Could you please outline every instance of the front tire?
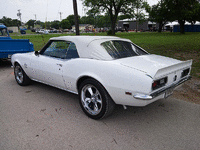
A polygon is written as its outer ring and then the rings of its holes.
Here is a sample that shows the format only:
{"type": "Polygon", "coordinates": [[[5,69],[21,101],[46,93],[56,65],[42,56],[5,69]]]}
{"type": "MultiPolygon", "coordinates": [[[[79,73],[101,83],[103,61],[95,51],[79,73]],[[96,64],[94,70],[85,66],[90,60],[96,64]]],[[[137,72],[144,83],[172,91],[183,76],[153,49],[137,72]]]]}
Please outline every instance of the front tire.
{"type": "Polygon", "coordinates": [[[31,80],[30,79],[26,74],[20,65],[17,63],[14,68],[14,73],[16,81],[20,86],[24,86],[30,84],[31,80]]]}
{"type": "Polygon", "coordinates": [[[115,104],[103,86],[97,81],[93,79],[87,79],[81,83],[79,90],[79,99],[80,105],[85,114],[89,117],[96,120],[101,119],[108,116],[109,115],[113,112],[115,105],[115,104]]]}

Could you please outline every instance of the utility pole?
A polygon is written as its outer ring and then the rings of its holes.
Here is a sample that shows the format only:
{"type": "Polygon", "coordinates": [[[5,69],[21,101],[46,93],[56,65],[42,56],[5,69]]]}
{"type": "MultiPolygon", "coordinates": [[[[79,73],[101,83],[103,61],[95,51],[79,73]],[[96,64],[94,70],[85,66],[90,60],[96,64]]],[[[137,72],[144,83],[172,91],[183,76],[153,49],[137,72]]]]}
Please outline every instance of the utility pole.
{"type": "Polygon", "coordinates": [[[34,14],[35,18],[35,21],[37,21],[36,14],[34,14]]]}
{"type": "Polygon", "coordinates": [[[75,22],[76,35],[80,35],[79,30],[79,24],[78,17],[77,4],[76,0],[73,0],[74,16],[75,22]]]}
{"type": "Polygon", "coordinates": [[[20,12],[20,9],[19,8],[17,15],[19,18],[22,26],[21,14],[22,15],[20,12]]]}
{"type": "Polygon", "coordinates": [[[60,21],[62,21],[62,12],[59,12],[60,16],[60,21]]]}
{"type": "Polygon", "coordinates": [[[35,18],[34,25],[35,26],[37,21],[36,14],[34,14],[35,18]]]}
{"type": "Polygon", "coordinates": [[[137,15],[136,20],[136,32],[138,32],[138,11],[139,7],[138,9],[139,5],[139,1],[137,0],[137,5],[136,3],[137,7],[136,5],[137,9],[137,14],[136,17],[137,15]]]}

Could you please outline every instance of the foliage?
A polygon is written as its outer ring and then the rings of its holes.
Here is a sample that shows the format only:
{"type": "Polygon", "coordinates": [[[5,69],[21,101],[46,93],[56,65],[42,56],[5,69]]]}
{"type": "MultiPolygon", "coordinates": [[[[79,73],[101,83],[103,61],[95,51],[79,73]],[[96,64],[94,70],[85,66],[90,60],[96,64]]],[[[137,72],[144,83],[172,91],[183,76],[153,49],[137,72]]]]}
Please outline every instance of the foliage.
{"type": "Polygon", "coordinates": [[[120,15],[118,16],[118,20],[130,19],[134,17],[129,14],[125,14],[127,15],[120,15]]]}
{"type": "Polygon", "coordinates": [[[150,21],[159,23],[159,30],[157,31],[161,32],[162,28],[166,22],[170,20],[171,16],[170,15],[168,6],[165,2],[161,1],[159,2],[155,5],[154,5],[151,7],[147,5],[146,6],[146,10],[149,14],[149,19],[150,21]]]}
{"type": "Polygon", "coordinates": [[[103,17],[103,15],[91,16],[93,15],[85,16],[81,17],[81,23],[84,24],[88,24],[93,25],[98,28],[109,27],[110,27],[110,19],[108,15],[106,13],[103,17]]]}
{"type": "Polygon", "coordinates": [[[81,18],[81,23],[84,24],[89,24],[94,25],[95,23],[95,18],[92,16],[84,16],[82,17],[81,18]]]}
{"type": "Polygon", "coordinates": [[[8,27],[13,26],[18,26],[18,28],[21,24],[21,22],[19,20],[15,19],[8,18],[4,16],[2,17],[4,18],[0,19],[0,23],[2,23],[6,26],[8,27]]]}
{"type": "Polygon", "coordinates": [[[108,30],[107,33],[107,35],[112,35],[112,30],[108,30]]]}
{"type": "Polygon", "coordinates": [[[70,29],[71,28],[71,24],[70,23],[67,19],[63,19],[60,23],[60,27],[63,29],[70,29]]]}
{"type": "MultiPolygon", "coordinates": [[[[71,26],[75,25],[75,22],[74,15],[69,15],[66,19],[69,21],[70,25],[71,26]]],[[[78,16],[79,22],[81,24],[80,20],[80,16],[78,16]]]]}
{"type": "Polygon", "coordinates": [[[185,21],[196,22],[199,18],[197,14],[199,14],[200,9],[198,8],[200,7],[199,0],[166,0],[165,2],[167,3],[169,11],[170,11],[171,18],[172,22],[174,20],[178,20],[178,21],[180,25],[181,33],[184,33],[184,27],[185,21]]]}
{"type": "Polygon", "coordinates": [[[50,27],[52,28],[59,29],[60,25],[60,21],[56,20],[55,20],[51,22],[50,23],[50,27]]]}
{"type": "Polygon", "coordinates": [[[34,28],[35,20],[31,20],[33,19],[30,20],[25,24],[28,25],[28,29],[30,29],[30,27],[34,28]]]}
{"type": "Polygon", "coordinates": [[[45,28],[45,23],[38,20],[35,22],[35,26],[33,27],[39,26],[43,28],[45,28]]]}
{"type": "Polygon", "coordinates": [[[135,17],[136,21],[136,30],[137,28],[136,33],[138,30],[138,23],[140,23],[140,24],[144,22],[145,20],[146,22],[146,16],[143,11],[148,3],[147,2],[143,2],[143,0],[137,0],[135,3],[135,12],[133,17],[135,17]]]}
{"type": "Polygon", "coordinates": [[[143,1],[141,0],[108,0],[83,0],[83,2],[84,6],[89,7],[91,12],[92,10],[93,12],[97,11],[102,12],[107,12],[109,14],[111,22],[112,35],[116,34],[115,33],[116,22],[119,14],[121,13],[123,15],[130,14],[128,15],[134,16],[134,11],[136,4],[137,1],[139,3],[143,1]]]}
{"type": "Polygon", "coordinates": [[[158,4],[154,5],[151,7],[147,6],[146,9],[149,14],[149,19],[156,22],[159,22],[160,26],[159,28],[163,26],[167,21],[173,21],[178,20],[181,29],[181,33],[184,33],[184,25],[186,21],[190,22],[194,24],[196,21],[200,20],[199,16],[200,14],[200,1],[198,0],[161,0],[158,4]]]}

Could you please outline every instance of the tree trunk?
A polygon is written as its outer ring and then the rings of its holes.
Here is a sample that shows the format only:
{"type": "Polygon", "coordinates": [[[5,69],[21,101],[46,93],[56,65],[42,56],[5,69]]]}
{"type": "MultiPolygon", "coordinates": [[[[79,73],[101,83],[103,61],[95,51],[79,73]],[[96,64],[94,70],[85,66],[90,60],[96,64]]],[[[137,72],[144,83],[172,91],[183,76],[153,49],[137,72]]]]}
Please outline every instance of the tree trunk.
{"type": "Polygon", "coordinates": [[[111,21],[111,25],[112,35],[115,35],[116,22],[117,18],[118,15],[114,14],[116,15],[111,15],[110,17],[111,21]]]}
{"type": "Polygon", "coordinates": [[[111,23],[112,23],[111,27],[112,33],[112,35],[115,35],[115,19],[113,19],[111,23]]]}
{"type": "Polygon", "coordinates": [[[158,32],[161,33],[163,24],[161,23],[163,22],[159,22],[159,27],[158,32]]]}
{"type": "Polygon", "coordinates": [[[76,0],[73,0],[74,16],[75,22],[76,35],[80,35],[79,30],[79,22],[78,17],[77,4],[76,0]]]}
{"type": "Polygon", "coordinates": [[[185,20],[178,20],[178,21],[180,25],[180,33],[183,34],[185,33],[184,28],[185,20]]]}

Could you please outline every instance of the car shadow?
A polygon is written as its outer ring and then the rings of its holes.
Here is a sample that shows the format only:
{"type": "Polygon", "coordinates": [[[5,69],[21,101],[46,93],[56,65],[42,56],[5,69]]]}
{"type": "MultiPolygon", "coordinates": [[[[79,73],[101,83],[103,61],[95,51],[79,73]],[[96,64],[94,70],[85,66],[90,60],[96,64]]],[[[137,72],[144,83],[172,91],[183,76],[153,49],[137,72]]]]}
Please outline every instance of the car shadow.
{"type": "Polygon", "coordinates": [[[10,59],[6,60],[0,59],[0,69],[10,68],[12,64],[11,63],[10,59]]]}
{"type": "MultiPolygon", "coordinates": [[[[106,121],[111,122],[115,120],[121,120],[118,122],[130,122],[131,120],[135,122],[137,121],[139,122],[143,121],[148,122],[153,118],[165,116],[167,117],[163,118],[167,121],[168,115],[173,109],[175,107],[173,103],[169,102],[168,101],[168,100],[163,99],[155,102],[144,107],[139,107],[127,106],[127,109],[125,110],[122,105],[116,105],[114,110],[112,114],[106,118],[103,119],[98,121],[106,121]]],[[[32,82],[31,86],[38,90],[39,92],[46,93],[47,97],[49,94],[55,97],[57,97],[56,99],[56,103],[62,105],[62,106],[67,108],[67,107],[71,109],[72,113],[77,111],[83,113],[79,104],[78,95],[69,92],[44,84],[36,82],[32,82]],[[73,111],[72,107],[70,106],[75,106],[73,111]]],[[[49,102],[49,98],[45,99],[42,100],[48,102],[49,102]]],[[[54,101],[51,102],[54,103],[54,101]]]]}

